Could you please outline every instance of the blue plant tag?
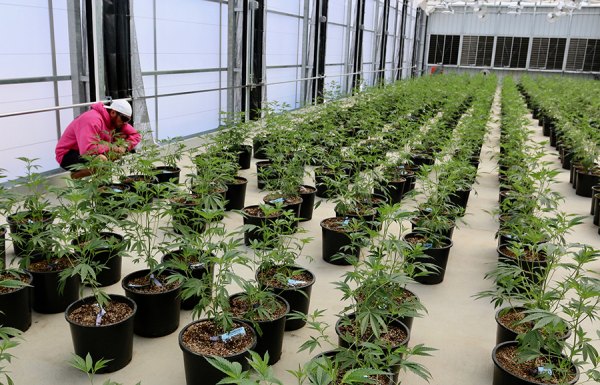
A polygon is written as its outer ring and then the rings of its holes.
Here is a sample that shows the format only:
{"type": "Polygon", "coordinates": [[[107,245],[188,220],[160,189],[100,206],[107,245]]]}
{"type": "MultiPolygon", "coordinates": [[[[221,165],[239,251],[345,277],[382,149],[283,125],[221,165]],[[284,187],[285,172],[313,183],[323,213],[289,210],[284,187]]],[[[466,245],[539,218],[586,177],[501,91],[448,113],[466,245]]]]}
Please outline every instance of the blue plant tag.
{"type": "Polygon", "coordinates": [[[537,368],[538,372],[538,374],[543,375],[545,375],[552,376],[553,372],[551,368],[546,368],[542,366],[541,366],[537,368]]]}
{"type": "Polygon", "coordinates": [[[289,279],[287,281],[288,285],[293,286],[299,285],[303,285],[307,283],[306,282],[301,280],[289,279]]]}
{"type": "Polygon", "coordinates": [[[98,304],[94,305],[100,308],[100,312],[97,314],[95,324],[96,326],[100,326],[103,317],[106,313],[106,311],[101,307],[98,304]]]}
{"type": "Polygon", "coordinates": [[[155,274],[151,274],[149,278],[153,282],[155,286],[159,287],[163,287],[162,283],[153,275],[155,274]]]}
{"type": "Polygon", "coordinates": [[[425,249],[429,249],[433,247],[433,244],[431,243],[424,243],[423,246],[425,249]]]}
{"type": "MultiPolygon", "coordinates": [[[[219,336],[216,337],[224,342],[226,342],[237,336],[245,336],[246,334],[244,327],[241,327],[234,329],[227,333],[225,333],[219,336]]],[[[211,337],[211,341],[213,337],[211,337]]]]}
{"type": "Polygon", "coordinates": [[[349,224],[350,220],[347,216],[346,219],[345,217],[342,223],[343,226],[347,226],[349,224]]]}
{"type": "Polygon", "coordinates": [[[280,198],[278,198],[270,201],[270,203],[274,204],[279,203],[284,203],[285,201],[286,200],[282,197],[280,198]]]}
{"type": "Polygon", "coordinates": [[[113,188],[113,190],[112,188],[113,192],[118,193],[122,193],[123,191],[122,189],[118,188],[113,188]]]}

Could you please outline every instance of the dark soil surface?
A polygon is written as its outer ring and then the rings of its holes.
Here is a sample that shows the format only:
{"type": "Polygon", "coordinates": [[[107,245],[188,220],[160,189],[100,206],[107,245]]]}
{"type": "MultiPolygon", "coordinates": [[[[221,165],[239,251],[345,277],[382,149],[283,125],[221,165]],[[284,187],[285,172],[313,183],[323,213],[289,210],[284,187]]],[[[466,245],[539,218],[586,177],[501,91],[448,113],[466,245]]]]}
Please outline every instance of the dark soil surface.
{"type": "Polygon", "coordinates": [[[339,217],[335,217],[333,218],[329,218],[322,221],[323,227],[324,227],[332,231],[343,233],[345,233],[350,232],[348,228],[348,227],[343,224],[345,220],[344,218],[339,217]]]}
{"type": "MultiPolygon", "coordinates": [[[[105,308],[106,314],[102,317],[100,325],[109,325],[117,323],[129,317],[133,313],[133,309],[128,304],[116,301],[111,301],[105,308]]],[[[101,308],[95,304],[84,304],[80,307],[72,311],[68,316],[69,320],[77,324],[85,326],[96,326],[96,320],[101,308]]]]}
{"type": "Polygon", "coordinates": [[[499,316],[499,322],[504,326],[510,330],[514,332],[519,334],[527,332],[533,328],[533,324],[529,322],[522,324],[517,324],[525,318],[525,314],[517,309],[512,309],[499,316]]]}
{"type": "MultiPolygon", "coordinates": [[[[366,330],[365,334],[361,336],[362,342],[372,341],[378,343],[382,343],[385,345],[390,345],[395,347],[399,346],[406,340],[407,336],[405,332],[400,326],[392,325],[388,325],[388,332],[381,334],[379,339],[377,341],[373,341],[374,337],[371,329],[366,330]]],[[[350,335],[355,336],[358,331],[355,324],[353,323],[350,325],[344,325],[339,328],[342,336],[346,335],[350,335]]]]}
{"type": "Polygon", "coordinates": [[[310,194],[316,191],[316,188],[305,186],[303,186],[303,185],[299,187],[299,193],[302,194],[310,194]]]}
{"type": "MultiPolygon", "coordinates": [[[[25,275],[17,274],[12,274],[7,272],[3,272],[1,273],[0,274],[0,281],[9,280],[15,280],[20,281],[24,283],[29,284],[29,276],[25,275]]],[[[14,292],[21,289],[19,288],[12,288],[4,287],[0,286],[0,294],[5,294],[13,292],[14,292]]]]}
{"type": "MultiPolygon", "coordinates": [[[[553,375],[551,379],[545,381],[539,377],[530,374],[536,372],[538,367],[543,367],[547,362],[540,358],[535,360],[518,363],[516,350],[516,346],[506,346],[496,351],[496,357],[500,365],[506,370],[516,376],[532,382],[550,384],[567,383],[561,381],[553,375]]],[[[573,380],[574,375],[567,380],[568,381],[573,380]]]]}
{"type": "Polygon", "coordinates": [[[281,289],[296,288],[300,288],[308,286],[312,283],[314,279],[312,275],[304,270],[296,269],[291,269],[295,273],[289,275],[288,278],[297,281],[302,281],[307,283],[294,285],[284,284],[276,279],[275,276],[280,268],[272,267],[272,268],[262,271],[258,275],[258,280],[263,284],[270,287],[281,289]]]}
{"type": "Polygon", "coordinates": [[[501,246],[499,250],[504,254],[509,257],[516,260],[521,260],[531,262],[541,262],[546,260],[546,256],[542,253],[536,252],[532,250],[527,249],[523,250],[521,254],[517,258],[517,255],[510,250],[508,246],[501,246]]]}
{"type": "Polygon", "coordinates": [[[270,194],[264,197],[264,201],[268,203],[271,203],[271,201],[276,200],[280,198],[284,198],[284,205],[291,205],[301,203],[302,199],[300,196],[284,196],[280,194],[270,194]]]}
{"type": "Polygon", "coordinates": [[[160,287],[155,285],[153,281],[147,276],[143,276],[132,279],[127,282],[128,289],[134,292],[139,293],[160,293],[169,291],[176,288],[181,285],[178,283],[173,283],[167,284],[167,276],[158,276],[154,277],[164,286],[160,287]],[[137,285],[147,285],[147,286],[136,288],[129,286],[130,284],[137,285]]]}
{"type": "Polygon", "coordinates": [[[245,179],[238,178],[234,178],[234,179],[228,182],[227,184],[238,185],[245,184],[249,182],[245,179]]]}
{"type": "MultiPolygon", "coordinates": [[[[248,216],[261,218],[265,218],[265,214],[262,209],[258,206],[254,207],[247,207],[243,209],[244,213],[246,213],[248,216]]],[[[278,212],[274,212],[268,217],[273,218],[274,218],[280,215],[280,213],[278,212]]]]}
{"type": "Polygon", "coordinates": [[[31,262],[27,269],[27,270],[35,272],[44,272],[61,271],[66,269],[72,265],[71,261],[67,258],[62,258],[58,259],[54,258],[48,260],[44,259],[39,261],[31,262]]]}
{"type": "MultiPolygon", "coordinates": [[[[221,340],[215,341],[210,341],[211,337],[222,335],[223,331],[219,330],[211,321],[206,320],[194,324],[186,329],[182,336],[182,341],[189,349],[195,353],[204,355],[229,356],[243,352],[251,347],[254,339],[254,332],[248,327],[244,326],[246,332],[245,336],[237,336],[225,342],[221,340]]],[[[235,324],[234,329],[243,326],[240,324],[235,324]]]]}
{"type": "MultiPolygon", "coordinates": [[[[241,297],[236,297],[230,301],[231,309],[232,313],[238,318],[249,319],[246,315],[250,312],[256,307],[263,306],[258,304],[253,304],[249,302],[245,299],[241,297]]],[[[267,306],[271,305],[275,308],[269,310],[270,317],[266,317],[262,318],[257,316],[256,317],[252,317],[251,321],[268,321],[278,319],[286,314],[287,308],[284,303],[275,298],[276,299],[269,304],[265,305],[267,306]]],[[[264,305],[262,310],[266,310],[266,307],[264,305]]]]}

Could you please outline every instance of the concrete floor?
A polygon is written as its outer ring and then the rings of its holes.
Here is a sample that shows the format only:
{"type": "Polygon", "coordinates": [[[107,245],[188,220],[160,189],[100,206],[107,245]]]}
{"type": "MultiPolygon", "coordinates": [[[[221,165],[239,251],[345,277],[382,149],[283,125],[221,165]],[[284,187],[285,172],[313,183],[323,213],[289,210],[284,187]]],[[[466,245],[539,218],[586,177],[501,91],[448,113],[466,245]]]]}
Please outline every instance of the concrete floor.
{"type": "MultiPolygon", "coordinates": [[[[476,293],[490,287],[490,282],[484,280],[484,275],[496,261],[496,241],[493,237],[498,224],[489,212],[497,207],[498,183],[495,157],[497,153],[499,133],[497,121],[499,104],[494,103],[494,117],[484,145],[475,194],[471,194],[466,216],[454,233],[454,241],[444,282],[435,286],[414,285],[409,288],[418,295],[428,310],[428,316],[414,321],[410,344],[423,344],[437,349],[432,356],[419,359],[433,374],[432,384],[445,385],[478,385],[491,384],[493,367],[490,356],[494,346],[496,329],[493,306],[485,301],[472,298],[476,293]]],[[[89,383],[87,376],[66,364],[72,353],[72,343],[68,325],[63,314],[45,315],[34,313],[34,323],[24,335],[24,342],[12,352],[17,357],[8,367],[16,384],[76,385],[89,383]]],[[[182,355],[178,345],[178,332],[191,320],[191,312],[182,310],[179,330],[170,335],[154,339],[135,337],[133,359],[129,365],[118,372],[97,376],[95,383],[100,384],[109,378],[123,384],[132,385],[140,381],[144,385],[185,385],[182,355]]],[[[312,221],[300,224],[314,239],[306,248],[304,254],[315,258],[312,262],[307,259],[298,262],[316,274],[317,281],[313,289],[311,309],[326,309],[326,319],[332,326],[329,331],[335,342],[333,327],[337,314],[344,306],[332,283],[350,268],[330,265],[322,261],[320,219],[334,215],[332,203],[324,202],[316,210],[312,221]]],[[[561,169],[555,189],[567,198],[561,209],[567,212],[586,216],[586,221],[567,237],[569,241],[580,241],[600,248],[599,236],[589,213],[590,199],[576,196],[568,181],[568,172],[561,169]]],[[[285,334],[283,358],[273,368],[285,384],[297,384],[296,380],[286,371],[295,369],[313,355],[306,352],[297,353],[298,348],[311,333],[305,328],[285,334]]],[[[259,203],[265,194],[257,189],[254,162],[251,168],[240,173],[249,180],[246,205],[259,203]]],[[[242,225],[242,219],[238,214],[229,213],[224,221],[231,230],[242,225]]],[[[402,383],[415,385],[427,383],[416,376],[401,374],[402,383]]],[[[123,267],[123,276],[142,267],[125,260],[123,267]]],[[[531,120],[535,132],[532,138],[538,142],[544,140],[536,121],[531,120]]],[[[548,158],[557,168],[561,167],[548,144],[548,158]]],[[[119,283],[106,289],[110,293],[124,294],[119,283]]],[[[239,270],[241,274],[250,276],[252,272],[239,270]]]]}

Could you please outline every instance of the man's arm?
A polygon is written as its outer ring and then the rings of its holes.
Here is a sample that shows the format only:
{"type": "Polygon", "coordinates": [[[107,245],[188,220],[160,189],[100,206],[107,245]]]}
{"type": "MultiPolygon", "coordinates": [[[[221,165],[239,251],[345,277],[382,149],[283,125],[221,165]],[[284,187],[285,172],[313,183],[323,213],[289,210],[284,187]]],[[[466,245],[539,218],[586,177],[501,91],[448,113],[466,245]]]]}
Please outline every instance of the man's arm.
{"type": "Polygon", "coordinates": [[[134,127],[127,123],[125,124],[124,124],[119,133],[128,143],[129,144],[128,149],[130,152],[141,140],[141,136],[134,127]]]}

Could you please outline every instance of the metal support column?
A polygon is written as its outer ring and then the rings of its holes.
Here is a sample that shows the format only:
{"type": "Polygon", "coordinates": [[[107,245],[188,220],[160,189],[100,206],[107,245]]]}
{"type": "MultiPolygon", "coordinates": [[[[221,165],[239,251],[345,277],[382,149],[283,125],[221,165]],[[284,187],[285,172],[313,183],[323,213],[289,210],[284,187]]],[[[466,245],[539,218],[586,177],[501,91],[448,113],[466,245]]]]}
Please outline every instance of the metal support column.
{"type": "Polygon", "coordinates": [[[390,4],[390,0],[384,0],[383,18],[382,27],[381,40],[380,38],[381,45],[379,59],[379,66],[377,74],[377,78],[376,84],[385,84],[385,63],[387,47],[387,40],[388,32],[390,4]]]}
{"type": "Polygon", "coordinates": [[[396,76],[396,80],[401,80],[403,75],[404,61],[405,40],[406,22],[407,16],[408,0],[403,0],[401,20],[400,33],[400,39],[398,51],[398,62],[397,66],[399,69],[396,76]]]}

